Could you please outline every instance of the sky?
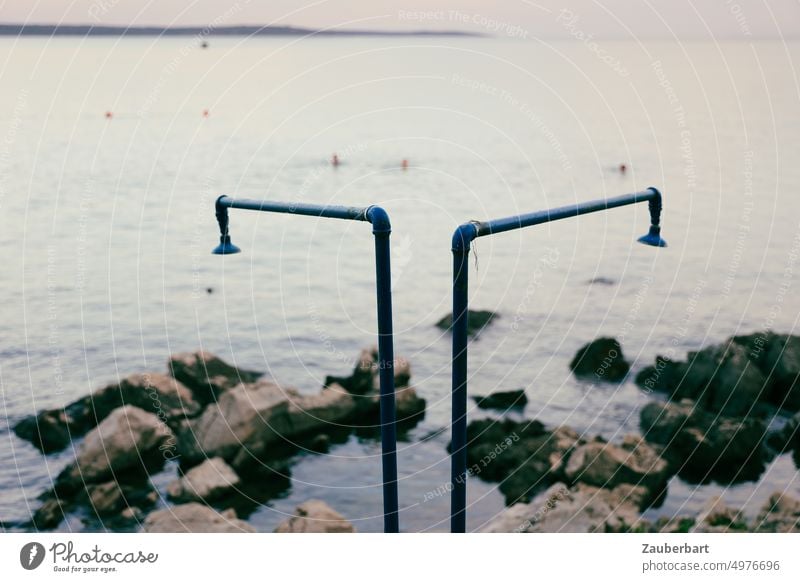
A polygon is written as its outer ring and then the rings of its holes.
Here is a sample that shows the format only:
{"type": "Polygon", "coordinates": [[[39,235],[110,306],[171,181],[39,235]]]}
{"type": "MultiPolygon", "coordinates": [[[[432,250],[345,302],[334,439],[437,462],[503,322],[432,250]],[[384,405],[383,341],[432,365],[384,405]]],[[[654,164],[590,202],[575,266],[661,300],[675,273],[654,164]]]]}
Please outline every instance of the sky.
{"type": "Polygon", "coordinates": [[[576,38],[582,34],[598,38],[745,38],[800,38],[800,0],[494,0],[296,0],[0,0],[0,22],[129,25],[289,25],[319,29],[333,27],[353,29],[410,30],[459,30],[525,38],[576,38]]]}

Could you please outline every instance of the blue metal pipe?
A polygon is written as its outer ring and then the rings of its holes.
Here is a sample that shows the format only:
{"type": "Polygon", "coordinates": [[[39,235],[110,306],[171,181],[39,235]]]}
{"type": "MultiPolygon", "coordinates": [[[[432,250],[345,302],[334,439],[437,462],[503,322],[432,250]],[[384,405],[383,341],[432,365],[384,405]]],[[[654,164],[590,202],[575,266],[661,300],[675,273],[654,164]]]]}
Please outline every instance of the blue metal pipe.
{"type": "Polygon", "coordinates": [[[466,531],[467,430],[467,407],[468,399],[467,382],[468,322],[468,257],[472,241],[479,237],[505,232],[544,223],[647,201],[649,206],[651,225],[648,233],[637,240],[650,246],[665,247],[667,243],[660,237],[660,217],[662,206],[662,196],[656,188],[650,188],[645,191],[563,207],[480,222],[474,221],[462,224],[455,231],[452,240],[453,264],[452,384],[451,495],[451,533],[462,533],[466,531]]]}
{"type": "Polygon", "coordinates": [[[215,209],[220,231],[220,243],[212,252],[216,254],[234,254],[241,251],[230,241],[228,209],[231,208],[329,218],[366,221],[372,223],[375,242],[377,310],[378,326],[380,414],[381,430],[383,482],[384,528],[385,533],[399,533],[398,488],[396,445],[396,410],[395,401],[391,282],[390,245],[391,224],[387,212],[377,205],[363,208],[236,199],[221,195],[216,201],[215,209]]]}

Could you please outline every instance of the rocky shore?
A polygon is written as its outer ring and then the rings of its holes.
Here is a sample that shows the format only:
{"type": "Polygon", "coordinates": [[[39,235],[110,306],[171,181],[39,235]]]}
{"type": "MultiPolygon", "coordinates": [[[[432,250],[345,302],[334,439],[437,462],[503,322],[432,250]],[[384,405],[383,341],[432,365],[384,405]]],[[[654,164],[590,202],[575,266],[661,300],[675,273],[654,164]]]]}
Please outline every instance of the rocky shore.
{"type": "MultiPolygon", "coordinates": [[[[547,428],[537,420],[481,419],[468,424],[469,476],[498,484],[508,507],[482,529],[488,532],[577,532],[800,531],[800,500],[776,491],[754,520],[746,521],[741,510],[728,509],[719,499],[712,499],[701,514],[673,517],[653,523],[641,518],[642,511],[658,507],[675,475],[690,483],[716,482],[724,485],[758,479],[774,456],[792,450],[799,468],[800,422],[798,395],[800,388],[800,338],[770,333],[734,337],[725,342],[688,355],[686,361],[675,362],[662,357],[636,375],[636,383],[646,392],[663,393],[667,400],[653,399],[640,410],[640,434],[631,434],[614,443],[583,435],[568,427],[547,428]]],[[[602,338],[582,347],[569,366],[578,378],[585,381],[619,382],[631,370],[616,339],[602,338]]]]}
{"type": "MultiPolygon", "coordinates": [[[[635,375],[635,382],[650,399],[640,410],[639,432],[608,442],[601,437],[523,417],[527,398],[523,389],[474,397],[478,409],[491,410],[489,418],[474,418],[468,425],[468,470],[470,478],[497,484],[507,507],[481,529],[488,532],[580,532],[799,531],[800,500],[777,491],[754,519],[714,498],[700,514],[647,520],[641,514],[660,507],[674,478],[690,483],[730,484],[757,480],[774,456],[792,452],[800,467],[800,337],[768,333],[737,337],[688,355],[683,362],[661,357],[635,375]]],[[[253,371],[243,370],[205,352],[178,354],[169,359],[166,373],[135,374],[60,408],[42,411],[17,423],[13,430],[47,454],[75,445],[75,456],[55,479],[26,529],[52,529],[74,512],[96,514],[108,528],[141,524],[141,531],[249,532],[254,529],[237,515],[242,499],[284,489],[291,484],[291,459],[299,453],[322,453],[353,435],[378,436],[378,358],[374,348],[361,351],[349,376],[328,376],[319,391],[310,395],[281,385],[253,371]],[[178,475],[164,486],[155,487],[152,480],[170,462],[178,475]]],[[[582,347],[569,365],[579,382],[596,382],[599,390],[632,377],[633,365],[625,360],[618,340],[602,337],[582,347]]],[[[321,500],[308,500],[275,529],[279,532],[355,532],[355,526],[321,500]]],[[[400,357],[393,363],[400,429],[414,426],[425,415],[425,402],[411,385],[411,365],[400,357]]],[[[481,317],[478,328],[490,321],[481,317]]]]}
{"type": "MultiPolygon", "coordinates": [[[[54,529],[71,511],[91,512],[113,529],[114,525],[144,521],[143,531],[252,531],[252,527],[235,517],[236,497],[249,497],[255,489],[279,488],[291,480],[289,459],[301,452],[322,452],[354,430],[378,435],[379,391],[377,352],[373,349],[363,350],[350,377],[328,377],[319,393],[308,395],[280,385],[255,372],[239,369],[206,352],[177,354],[168,361],[168,375],[157,373],[137,374],[99,390],[64,407],[44,411],[18,422],[14,428],[16,435],[31,442],[46,455],[75,444],[75,457],[55,479],[53,488],[42,495],[40,504],[27,528],[54,529]],[[158,491],[149,479],[169,462],[178,462],[178,478],[168,484],[165,491],[158,491]],[[176,505],[149,512],[167,500],[176,505]]],[[[394,364],[398,416],[402,427],[411,427],[424,417],[425,402],[410,385],[411,369],[406,359],[398,358],[394,364]]],[[[309,501],[282,531],[346,531],[347,526],[330,524],[334,511],[318,501],[309,501]]]]}

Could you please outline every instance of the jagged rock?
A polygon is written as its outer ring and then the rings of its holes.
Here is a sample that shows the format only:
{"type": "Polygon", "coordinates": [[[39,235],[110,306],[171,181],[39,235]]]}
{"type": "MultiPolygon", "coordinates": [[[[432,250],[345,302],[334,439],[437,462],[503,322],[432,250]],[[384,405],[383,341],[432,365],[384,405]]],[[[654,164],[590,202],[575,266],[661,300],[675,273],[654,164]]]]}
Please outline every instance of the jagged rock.
{"type": "Polygon", "coordinates": [[[704,412],[690,400],[684,400],[678,403],[649,402],[641,411],[640,418],[643,435],[648,442],[660,444],[665,447],[663,454],[677,468],[680,475],[689,481],[704,482],[711,480],[728,483],[757,478],[763,470],[766,458],[762,445],[767,425],[760,419],[723,417],[704,412]]]}
{"type": "Polygon", "coordinates": [[[126,405],[135,406],[156,415],[165,423],[172,424],[186,417],[196,416],[202,408],[189,389],[171,377],[161,374],[134,374],[117,383],[109,385],[62,408],[43,411],[34,417],[25,418],[15,426],[15,432],[19,437],[29,441],[46,453],[60,450],[104,420],[113,410],[126,405]]]}
{"type": "Polygon", "coordinates": [[[14,432],[20,438],[30,442],[44,453],[49,453],[64,449],[71,441],[73,424],[65,409],[45,410],[36,415],[24,418],[14,426],[14,432]]]}
{"type": "Polygon", "coordinates": [[[228,494],[239,485],[240,481],[238,476],[230,466],[221,458],[217,457],[207,460],[187,471],[184,476],[168,485],[167,492],[170,498],[179,501],[212,501],[228,494]]]}
{"type": "MultiPolygon", "coordinates": [[[[354,401],[356,405],[356,416],[371,424],[379,413],[380,380],[379,376],[380,366],[378,352],[376,348],[362,350],[352,374],[348,377],[327,376],[325,380],[325,389],[335,386],[341,387],[354,396],[354,401]]],[[[419,422],[424,416],[426,401],[420,397],[415,389],[409,386],[411,371],[410,363],[404,357],[396,358],[392,366],[394,375],[396,410],[397,419],[407,425],[419,422]]]]}
{"type": "Polygon", "coordinates": [[[52,529],[59,525],[65,516],[65,509],[60,499],[56,497],[51,497],[45,501],[34,514],[32,521],[34,527],[38,530],[43,530],[52,529]]]}
{"type": "Polygon", "coordinates": [[[237,518],[235,511],[230,509],[220,513],[207,506],[193,502],[163,509],[151,513],[145,520],[143,531],[147,533],[252,533],[256,531],[251,525],[237,518]]]}
{"type": "Polygon", "coordinates": [[[769,332],[734,337],[733,341],[747,348],[749,357],[761,371],[768,380],[768,390],[765,398],[773,404],[794,411],[800,410],[800,337],[769,332]]]}
{"type": "Polygon", "coordinates": [[[576,377],[596,381],[618,382],[624,380],[630,369],[630,364],[625,360],[621,346],[617,340],[612,338],[599,338],[583,346],[576,354],[570,364],[570,368],[576,377]]]}
{"type": "Polygon", "coordinates": [[[470,422],[467,429],[467,448],[468,470],[471,475],[490,482],[500,481],[499,488],[509,505],[520,501],[527,501],[538,491],[554,482],[564,478],[563,471],[566,458],[574,447],[582,443],[577,433],[568,427],[559,427],[551,431],[546,430],[543,424],[535,420],[518,422],[507,419],[500,421],[484,419],[470,422]]]}
{"type": "Polygon", "coordinates": [[[793,498],[786,494],[781,492],[775,492],[771,496],[767,503],[763,506],[753,526],[753,531],[760,532],[785,533],[800,533],[800,500],[793,498]]]}
{"type": "Polygon", "coordinates": [[[689,531],[693,533],[716,533],[745,532],[749,530],[748,525],[741,511],[732,508],[724,504],[720,497],[713,497],[707,501],[696,520],[695,524],[689,531]]]}
{"type": "Polygon", "coordinates": [[[524,389],[499,392],[495,392],[486,396],[472,396],[478,408],[485,409],[498,409],[505,410],[511,408],[524,408],[528,402],[524,389]]]}
{"type": "Polygon", "coordinates": [[[296,507],[295,515],[282,522],[275,530],[276,533],[355,533],[355,527],[341,515],[321,500],[310,500],[296,507]]]}
{"type": "Polygon", "coordinates": [[[658,356],[654,365],[644,369],[636,377],[636,382],[641,388],[666,392],[675,401],[687,398],[697,401],[702,408],[728,416],[742,416],[748,414],[759,401],[781,406],[788,410],[800,410],[800,337],[768,333],[734,337],[720,345],[710,346],[698,352],[688,352],[687,361],[674,361],[658,356]]]}
{"type": "Polygon", "coordinates": [[[482,530],[487,533],[575,533],[621,531],[639,519],[638,505],[640,497],[644,493],[629,485],[621,485],[614,490],[602,489],[580,484],[570,490],[563,483],[556,483],[533,499],[530,503],[520,503],[506,509],[482,530]]]}
{"type": "Polygon", "coordinates": [[[167,441],[174,438],[169,428],[154,415],[134,406],[125,406],[115,410],[93,430],[89,432],[78,450],[75,462],[64,470],[57,479],[57,490],[64,492],[77,490],[85,483],[98,483],[114,477],[118,480],[129,471],[142,472],[154,461],[162,463],[166,459],[159,447],[167,441]]]}
{"type": "Polygon", "coordinates": [[[293,389],[285,389],[272,382],[262,380],[254,384],[243,384],[224,392],[217,403],[210,405],[199,418],[190,421],[181,429],[178,440],[183,460],[189,463],[216,456],[225,459],[236,471],[257,459],[269,456],[271,451],[294,444],[295,438],[313,431],[323,431],[346,421],[354,412],[356,407],[352,396],[340,387],[332,386],[313,396],[302,396],[293,389]]]}
{"type": "Polygon", "coordinates": [[[231,365],[215,355],[204,351],[189,353],[181,353],[172,355],[168,362],[168,368],[172,376],[191,389],[198,401],[204,404],[216,401],[222,393],[242,383],[252,383],[264,374],[258,372],[241,369],[231,365]]]}
{"type": "Polygon", "coordinates": [[[88,506],[94,509],[98,516],[105,516],[119,513],[128,508],[137,508],[141,510],[152,506],[158,501],[158,494],[148,480],[133,484],[121,484],[115,481],[110,481],[95,485],[88,485],[86,489],[86,499],[88,506]]]}
{"type": "MultiPolygon", "coordinates": [[[[467,331],[468,335],[476,335],[492,322],[496,318],[500,318],[499,314],[486,310],[467,310],[467,331]]],[[[453,318],[452,313],[445,316],[436,323],[436,327],[452,332],[453,318]]]]}
{"type": "Polygon", "coordinates": [[[570,456],[565,471],[566,477],[572,482],[582,482],[593,486],[612,489],[618,485],[625,483],[643,487],[649,491],[654,497],[664,490],[670,477],[669,465],[654,448],[635,435],[627,435],[621,446],[597,441],[587,443],[576,448],[570,456]]]}

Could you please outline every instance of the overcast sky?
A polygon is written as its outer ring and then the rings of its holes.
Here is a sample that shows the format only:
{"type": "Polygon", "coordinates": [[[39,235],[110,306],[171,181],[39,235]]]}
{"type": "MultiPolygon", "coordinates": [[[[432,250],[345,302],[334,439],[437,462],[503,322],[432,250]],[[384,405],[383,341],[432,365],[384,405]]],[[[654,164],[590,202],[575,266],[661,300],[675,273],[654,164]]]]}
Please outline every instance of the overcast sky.
{"type": "Polygon", "coordinates": [[[494,0],[413,0],[407,1],[379,0],[31,0],[0,0],[0,22],[11,22],[134,25],[281,24],[315,28],[342,27],[355,29],[420,30],[442,29],[461,30],[544,38],[567,38],[581,33],[592,34],[597,38],[673,38],[749,38],[800,37],[800,0],[494,0]]]}

